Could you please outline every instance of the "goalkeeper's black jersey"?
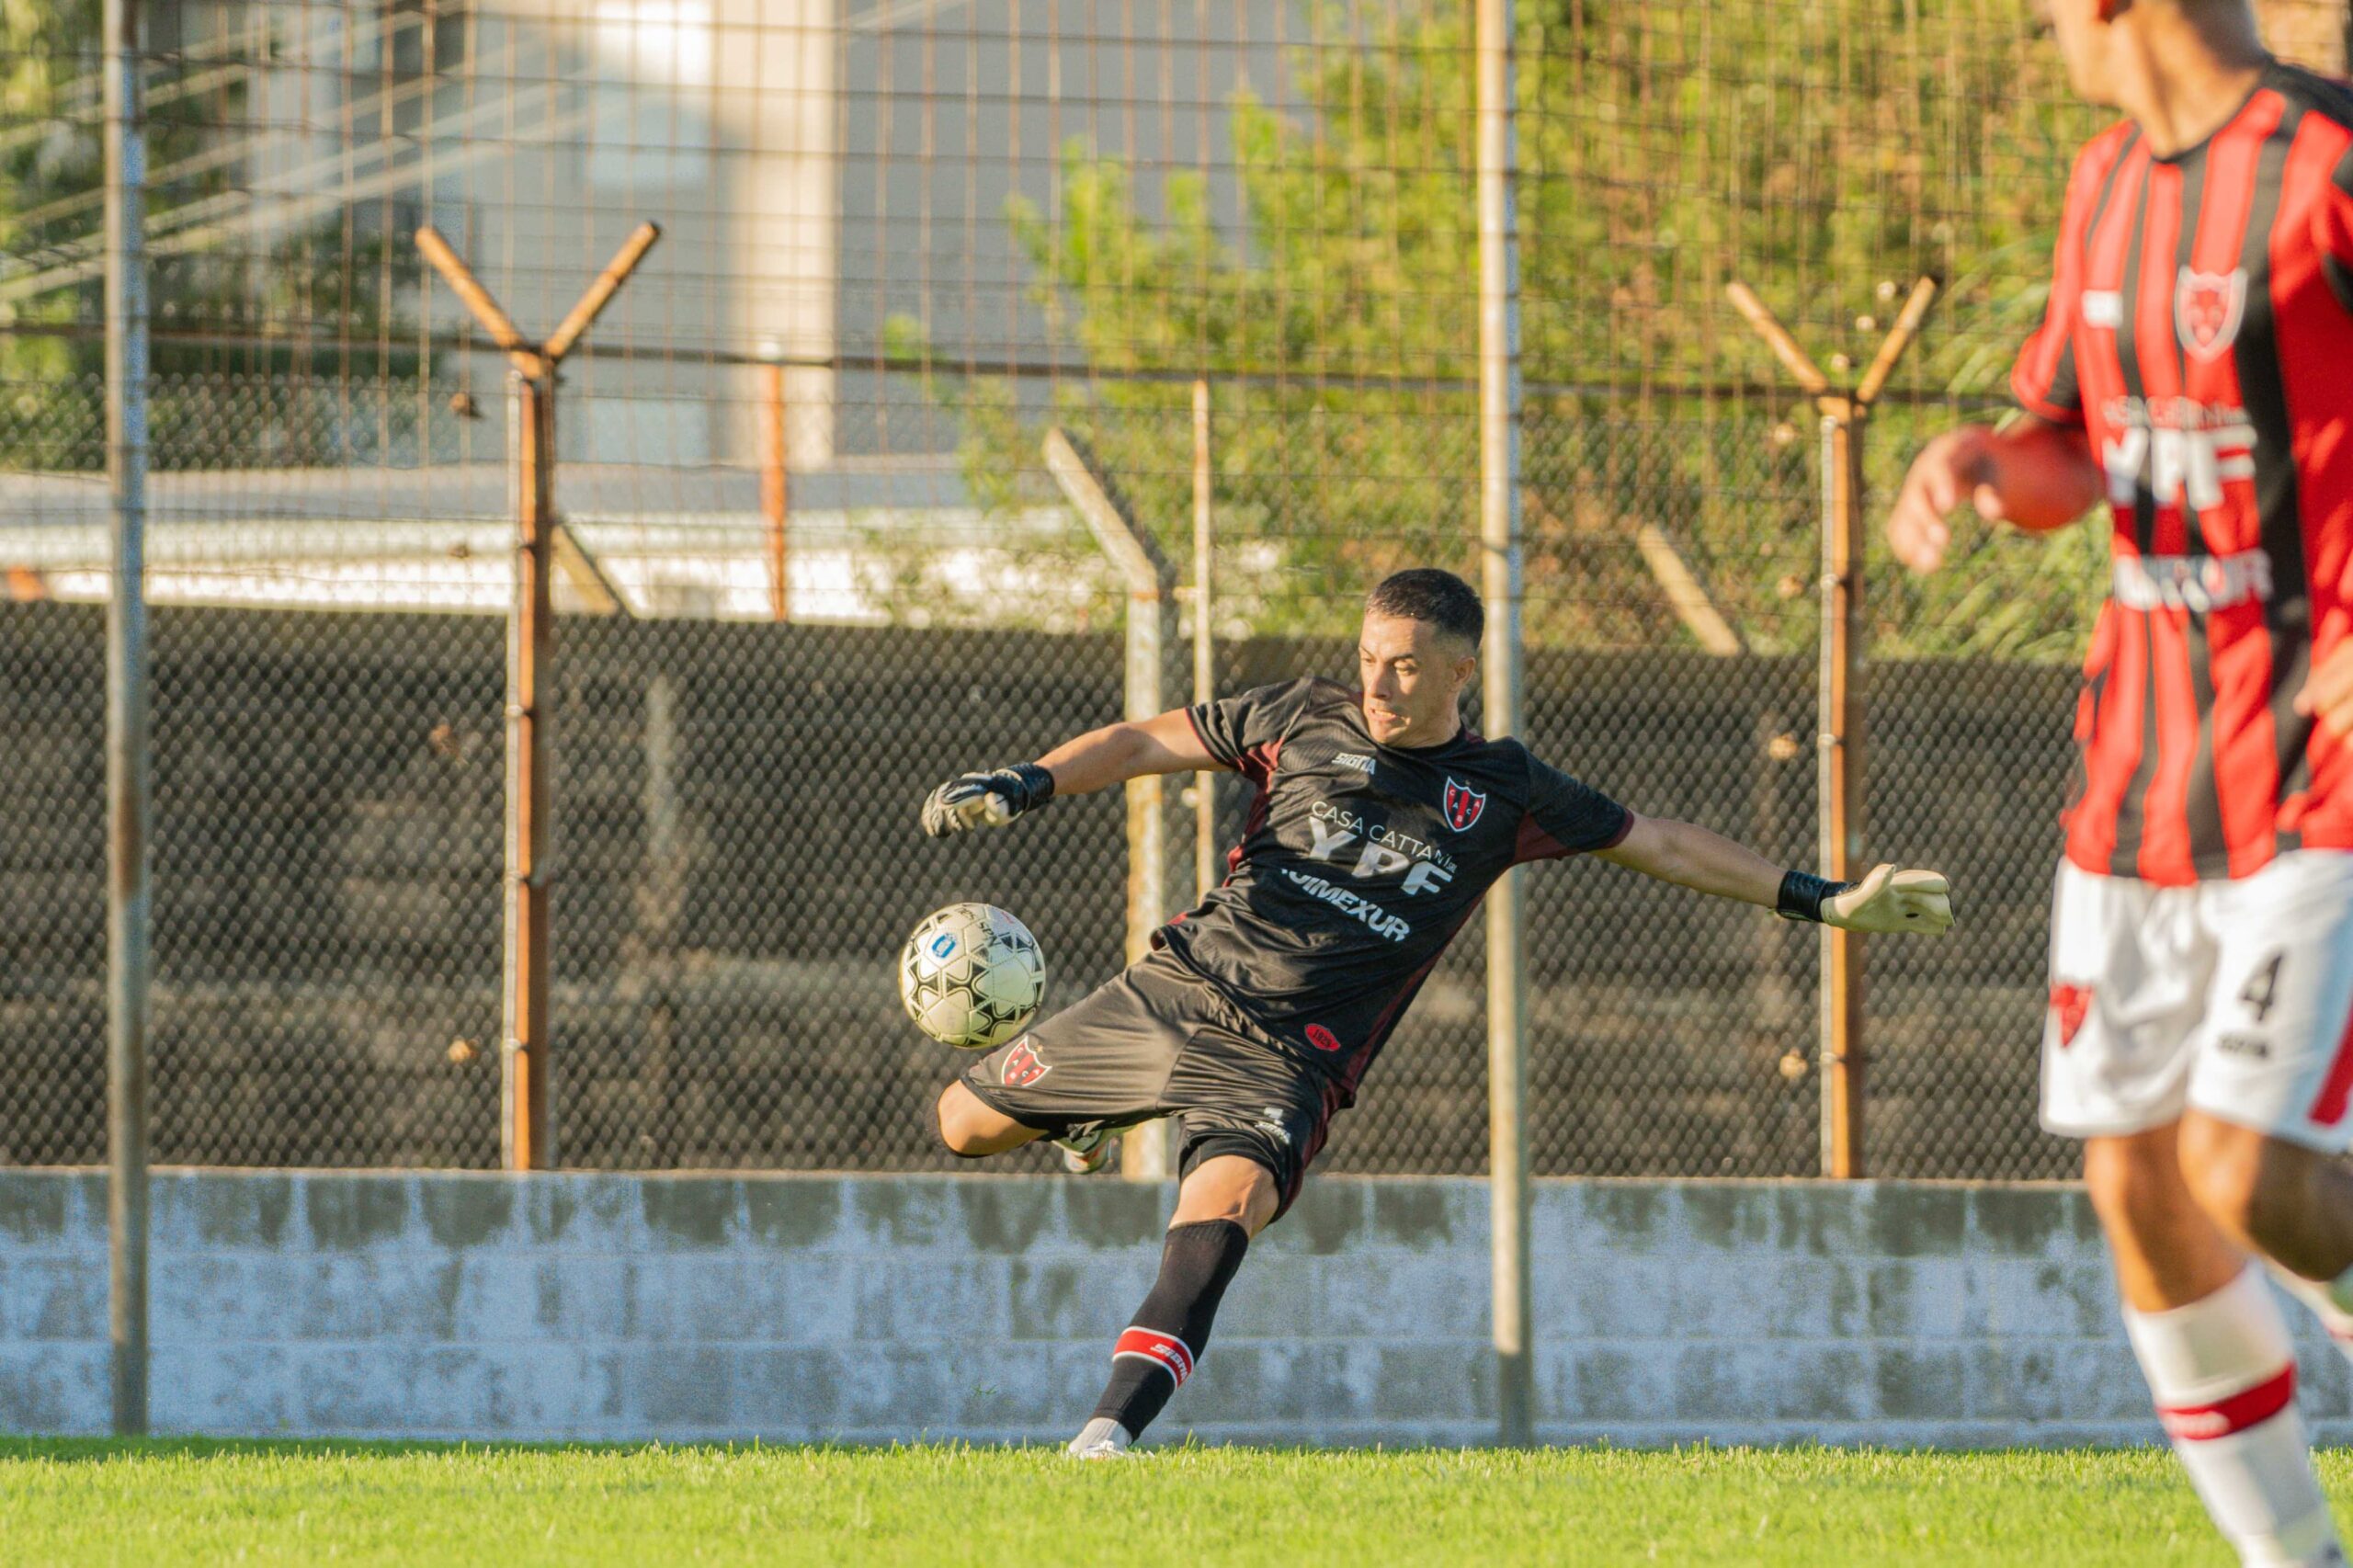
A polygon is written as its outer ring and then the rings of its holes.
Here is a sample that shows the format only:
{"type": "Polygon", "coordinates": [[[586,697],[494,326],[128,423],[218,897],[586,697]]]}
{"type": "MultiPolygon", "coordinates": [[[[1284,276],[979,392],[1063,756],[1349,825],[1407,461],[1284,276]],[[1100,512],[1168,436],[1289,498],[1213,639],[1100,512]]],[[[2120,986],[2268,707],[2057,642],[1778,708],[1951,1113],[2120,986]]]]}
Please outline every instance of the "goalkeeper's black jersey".
{"type": "Polygon", "coordinates": [[[1248,778],[1258,790],[1225,881],[1154,940],[1224,991],[1260,1026],[1353,1089],[1449,944],[1491,884],[1514,864],[1616,846],[1634,822],[1624,806],[1534,758],[1518,740],[1486,741],[1466,730],[1442,746],[1413,750],[1384,747],[1370,739],[1356,692],[1326,680],[1268,686],[1188,710],[1208,752],[1248,778]]]}

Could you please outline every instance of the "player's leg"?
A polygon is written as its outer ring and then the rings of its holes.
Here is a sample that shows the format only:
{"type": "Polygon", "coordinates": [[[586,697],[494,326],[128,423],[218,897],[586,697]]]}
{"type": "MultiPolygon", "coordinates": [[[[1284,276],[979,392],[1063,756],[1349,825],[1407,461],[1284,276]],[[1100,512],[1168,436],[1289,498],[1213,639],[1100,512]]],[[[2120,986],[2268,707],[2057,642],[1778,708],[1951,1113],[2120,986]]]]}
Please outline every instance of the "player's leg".
{"type": "Polygon", "coordinates": [[[2328,1563],[2339,1562],[2332,1519],[2311,1465],[2307,1435],[2296,1405],[2294,1348],[2278,1303],[2246,1252],[2209,1218],[2184,1176],[2175,1124],[2127,1136],[2089,1140],[2086,1149],[2086,1183],[2112,1250],[2128,1335],[2173,1446],[2217,1527],[2249,1563],[2328,1563]]]}
{"type": "MultiPolygon", "coordinates": [[[[936,1128],[945,1147],[961,1158],[983,1158],[1047,1137],[1083,1155],[1106,1148],[1116,1131],[1153,1117],[1186,1035],[1182,1026],[1164,1017],[1157,982],[1139,965],[1116,977],[1076,1004],[986,1055],[944,1090],[935,1105],[936,1128]]],[[[1097,1157],[1082,1168],[1094,1168],[1103,1163],[1097,1157]]]]}
{"type": "Polygon", "coordinates": [[[2201,1206],[2182,1162],[2179,1127],[2218,958],[2198,915],[2196,890],[2152,888],[2063,867],[2053,916],[2052,1004],[2043,1050],[2043,1121],[2052,1131],[2086,1140],[2086,1185],[2111,1247],[2129,1336],[2173,1446],[2214,1522],[2247,1562],[2325,1563],[2341,1561],[2294,1401],[2294,1359],[2287,1327],[2257,1267],[2201,1206]]]}
{"type": "Polygon", "coordinates": [[[1279,1205],[1279,1177],[1255,1159],[1233,1153],[1211,1157],[1192,1168],[1180,1185],[1178,1205],[1164,1240],[1163,1257],[1155,1283],[1114,1346],[1112,1369],[1091,1417],[1069,1447],[1070,1453],[1086,1459],[1123,1452],[1160,1413],[1205,1352],[1216,1313],[1253,1238],[1273,1219],[1279,1205]]]}
{"type": "Polygon", "coordinates": [[[1043,1136],[1043,1130],[1027,1126],[985,1104],[961,1080],[949,1084],[935,1105],[936,1128],[944,1145],[959,1158],[977,1159],[1010,1151],[1043,1136]]]}
{"type": "Polygon", "coordinates": [[[1306,1169],[1322,1145],[1338,1096],[1326,1080],[1274,1048],[1222,1024],[1197,1032],[1169,1079],[1169,1107],[1184,1113],[1183,1178],[1154,1286],[1115,1345],[1112,1369],[1091,1418],[1070,1446],[1072,1454],[1091,1459],[1119,1454],[1143,1432],[1190,1374],[1205,1350],[1218,1308],[1254,1237],[1285,1210],[1300,1191],[1306,1169]]]}
{"type": "Polygon", "coordinates": [[[2353,1177],[2339,1159],[2353,1133],[2353,854],[2303,850],[2281,857],[2255,876],[2209,890],[2208,903],[2220,953],[2182,1131],[2183,1166],[2203,1208],[2225,1233],[2270,1259],[2283,1283],[2310,1304],[2342,1346],[2353,1355],[2353,1177]]]}

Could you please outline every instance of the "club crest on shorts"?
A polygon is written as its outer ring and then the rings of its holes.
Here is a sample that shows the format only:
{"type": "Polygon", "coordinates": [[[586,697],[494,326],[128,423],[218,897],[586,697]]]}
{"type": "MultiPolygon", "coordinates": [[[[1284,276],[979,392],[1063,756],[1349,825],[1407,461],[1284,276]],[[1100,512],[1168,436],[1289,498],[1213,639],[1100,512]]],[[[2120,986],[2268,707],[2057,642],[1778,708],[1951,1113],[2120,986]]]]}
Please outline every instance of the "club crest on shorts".
{"type": "Polygon", "coordinates": [[[2091,988],[2061,983],[2051,986],[2050,1001],[2051,1010],[2058,1027],[2060,1043],[2063,1049],[2072,1044],[2086,1017],[2093,994],[2091,988]]]}
{"type": "Polygon", "coordinates": [[[2175,299],[2177,334],[2184,349],[2200,358],[2211,359],[2232,347],[2243,320],[2248,278],[2242,267],[2222,274],[2202,273],[2185,267],[2178,271],[2175,299]]]}
{"type": "Polygon", "coordinates": [[[1480,820],[1487,801],[1487,794],[1474,790],[1449,777],[1445,782],[1444,807],[1446,818],[1450,827],[1457,832],[1467,831],[1480,820]]]}
{"type": "Polygon", "coordinates": [[[1335,1033],[1320,1023],[1312,1023],[1307,1026],[1304,1032],[1309,1042],[1321,1051],[1336,1052],[1342,1049],[1342,1042],[1335,1033]]]}
{"type": "Polygon", "coordinates": [[[1006,1087],[1022,1087],[1033,1084],[1044,1076],[1051,1069],[1051,1065],[1042,1062],[1037,1054],[1031,1038],[1025,1037],[1007,1051],[1001,1066],[1000,1082],[1006,1087]]]}

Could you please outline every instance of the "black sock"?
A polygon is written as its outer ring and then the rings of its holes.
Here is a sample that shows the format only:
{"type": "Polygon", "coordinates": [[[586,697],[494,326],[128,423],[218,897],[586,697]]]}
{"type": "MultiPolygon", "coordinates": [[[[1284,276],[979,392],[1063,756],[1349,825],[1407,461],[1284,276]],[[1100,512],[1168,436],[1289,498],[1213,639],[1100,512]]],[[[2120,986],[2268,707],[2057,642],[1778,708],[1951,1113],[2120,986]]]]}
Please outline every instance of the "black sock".
{"type": "Polygon", "coordinates": [[[1093,1415],[1115,1420],[1131,1437],[1140,1437],[1191,1371],[1206,1345],[1218,1306],[1250,1243],[1246,1230],[1232,1221],[1219,1220],[1177,1225],[1167,1232],[1158,1279],[1115,1346],[1113,1370],[1093,1415]]]}

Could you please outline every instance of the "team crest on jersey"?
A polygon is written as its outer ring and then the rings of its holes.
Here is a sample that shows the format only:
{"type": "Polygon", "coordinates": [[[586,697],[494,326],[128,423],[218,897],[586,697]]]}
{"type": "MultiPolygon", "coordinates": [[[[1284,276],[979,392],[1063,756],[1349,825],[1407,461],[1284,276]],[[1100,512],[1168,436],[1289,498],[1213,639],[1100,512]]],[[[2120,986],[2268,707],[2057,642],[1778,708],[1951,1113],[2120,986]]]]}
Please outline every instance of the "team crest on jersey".
{"type": "Polygon", "coordinates": [[[1004,1060],[1001,1070],[1001,1083],[1007,1087],[1022,1087],[1035,1083],[1051,1069],[1039,1058],[1030,1039],[1026,1037],[1009,1050],[1004,1060]]]}
{"type": "Polygon", "coordinates": [[[2202,273],[2185,267],[2178,272],[2175,299],[2177,333],[2183,348],[2199,358],[2213,359],[2233,346],[2244,317],[2247,283],[2245,268],[2235,268],[2225,274],[2202,273]]]}
{"type": "Polygon", "coordinates": [[[1446,781],[1444,801],[1445,815],[1449,825],[1457,832],[1467,831],[1480,820],[1487,801],[1487,794],[1474,790],[1449,777],[1446,781]]]}

